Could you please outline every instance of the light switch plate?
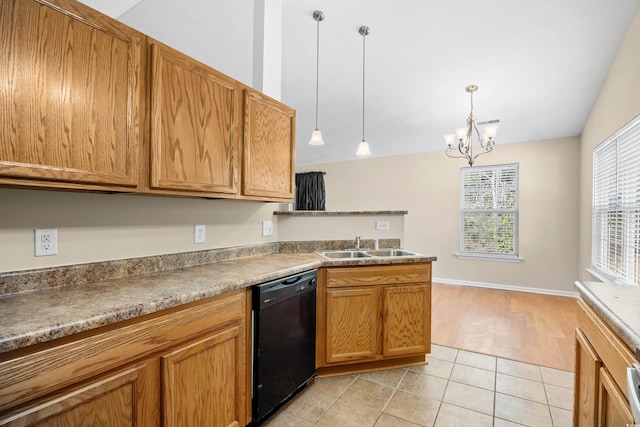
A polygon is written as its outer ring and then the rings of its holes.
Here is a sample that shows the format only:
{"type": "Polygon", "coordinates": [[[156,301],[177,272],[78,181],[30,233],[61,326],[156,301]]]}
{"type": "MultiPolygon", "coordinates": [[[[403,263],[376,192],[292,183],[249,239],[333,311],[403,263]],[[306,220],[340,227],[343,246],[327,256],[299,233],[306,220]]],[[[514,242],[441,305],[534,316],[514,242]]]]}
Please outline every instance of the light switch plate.
{"type": "Polygon", "coordinates": [[[376,221],[376,230],[381,231],[385,231],[389,230],[389,222],[387,221],[376,221]]]}
{"type": "Polygon", "coordinates": [[[271,221],[262,221],[262,236],[264,237],[273,235],[273,222],[271,221]]]}
{"type": "Polygon", "coordinates": [[[197,244],[205,243],[206,239],[206,226],[204,225],[194,225],[194,243],[197,244]]]}

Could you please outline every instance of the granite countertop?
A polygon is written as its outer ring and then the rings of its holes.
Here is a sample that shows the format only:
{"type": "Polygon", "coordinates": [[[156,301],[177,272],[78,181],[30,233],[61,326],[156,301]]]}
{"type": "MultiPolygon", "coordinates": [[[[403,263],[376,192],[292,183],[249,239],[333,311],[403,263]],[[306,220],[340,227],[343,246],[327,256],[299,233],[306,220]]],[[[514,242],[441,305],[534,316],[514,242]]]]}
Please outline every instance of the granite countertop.
{"type": "Polygon", "coordinates": [[[575,286],[583,300],[600,315],[603,319],[620,338],[635,354],[640,362],[640,309],[640,286],[635,286],[594,282],[576,282],[575,286]]]}
{"type": "Polygon", "coordinates": [[[4,295],[0,296],[0,353],[6,352],[55,339],[170,308],[216,295],[266,282],[323,266],[393,264],[435,261],[436,257],[421,256],[413,257],[352,259],[348,260],[328,260],[312,252],[264,254],[214,262],[206,264],[148,274],[143,274],[105,280],[92,283],[80,284],[42,289],[30,292],[4,295]]]}

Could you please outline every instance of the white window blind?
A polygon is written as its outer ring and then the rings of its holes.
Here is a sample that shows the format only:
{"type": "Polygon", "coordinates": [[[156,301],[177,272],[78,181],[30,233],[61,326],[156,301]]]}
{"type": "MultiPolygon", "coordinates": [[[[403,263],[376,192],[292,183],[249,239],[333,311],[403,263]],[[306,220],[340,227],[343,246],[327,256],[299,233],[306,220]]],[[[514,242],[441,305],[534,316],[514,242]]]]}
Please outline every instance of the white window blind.
{"type": "Polygon", "coordinates": [[[635,284],[640,284],[640,115],[593,150],[593,226],[592,261],[594,269],[609,279],[617,282],[635,284]]]}
{"type": "Polygon", "coordinates": [[[518,164],[508,164],[493,166],[461,168],[460,211],[460,255],[483,256],[514,258],[518,256],[518,164]]]}

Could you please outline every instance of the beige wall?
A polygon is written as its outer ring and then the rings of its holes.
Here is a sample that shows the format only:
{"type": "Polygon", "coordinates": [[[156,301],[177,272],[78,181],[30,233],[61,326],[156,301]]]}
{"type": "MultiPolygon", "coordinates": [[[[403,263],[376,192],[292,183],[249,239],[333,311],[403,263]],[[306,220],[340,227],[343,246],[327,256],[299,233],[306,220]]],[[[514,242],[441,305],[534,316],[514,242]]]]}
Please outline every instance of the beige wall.
{"type": "Polygon", "coordinates": [[[579,278],[583,280],[597,280],[584,270],[591,265],[592,185],[593,178],[592,163],[592,153],[594,148],[612,134],[640,113],[640,8],[638,8],[623,42],[613,63],[607,78],[593,107],[582,134],[581,139],[580,238],[579,278]]]}
{"type": "Polygon", "coordinates": [[[272,213],[279,208],[279,204],[220,200],[210,200],[112,194],[78,193],[14,189],[0,189],[0,272],[163,254],[259,243],[277,240],[277,222],[272,213]],[[58,228],[58,256],[34,257],[34,228],[58,228]],[[193,244],[193,224],[206,224],[206,244],[193,244]],[[274,220],[274,236],[262,237],[262,220],[274,220]]]}
{"type": "Polygon", "coordinates": [[[439,257],[433,268],[434,278],[456,283],[468,282],[519,288],[533,288],[563,292],[572,292],[577,270],[578,254],[578,237],[579,141],[577,137],[544,141],[498,145],[492,155],[478,159],[478,165],[519,163],[520,179],[520,253],[525,262],[516,263],[459,259],[453,255],[458,251],[459,169],[466,165],[462,160],[447,158],[443,152],[436,152],[300,167],[299,171],[326,170],[327,210],[408,210],[404,225],[404,248],[439,257]]]}
{"type": "Polygon", "coordinates": [[[283,241],[316,240],[349,240],[359,236],[363,239],[399,239],[404,245],[404,215],[375,215],[353,216],[284,216],[278,216],[278,240],[283,241]],[[384,221],[389,223],[389,230],[376,230],[376,221],[384,221]]]}

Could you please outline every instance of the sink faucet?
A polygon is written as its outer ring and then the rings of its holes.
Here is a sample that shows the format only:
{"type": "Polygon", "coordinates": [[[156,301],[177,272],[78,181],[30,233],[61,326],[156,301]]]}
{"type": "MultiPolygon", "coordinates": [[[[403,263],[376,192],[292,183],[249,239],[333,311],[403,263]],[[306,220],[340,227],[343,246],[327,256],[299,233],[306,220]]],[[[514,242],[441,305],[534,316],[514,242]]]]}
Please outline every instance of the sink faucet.
{"type": "Polygon", "coordinates": [[[356,236],[355,239],[355,249],[360,249],[360,238],[361,238],[360,236],[356,236]]]}
{"type": "Polygon", "coordinates": [[[374,249],[377,250],[379,249],[379,239],[375,239],[374,242],[374,249]]]}

